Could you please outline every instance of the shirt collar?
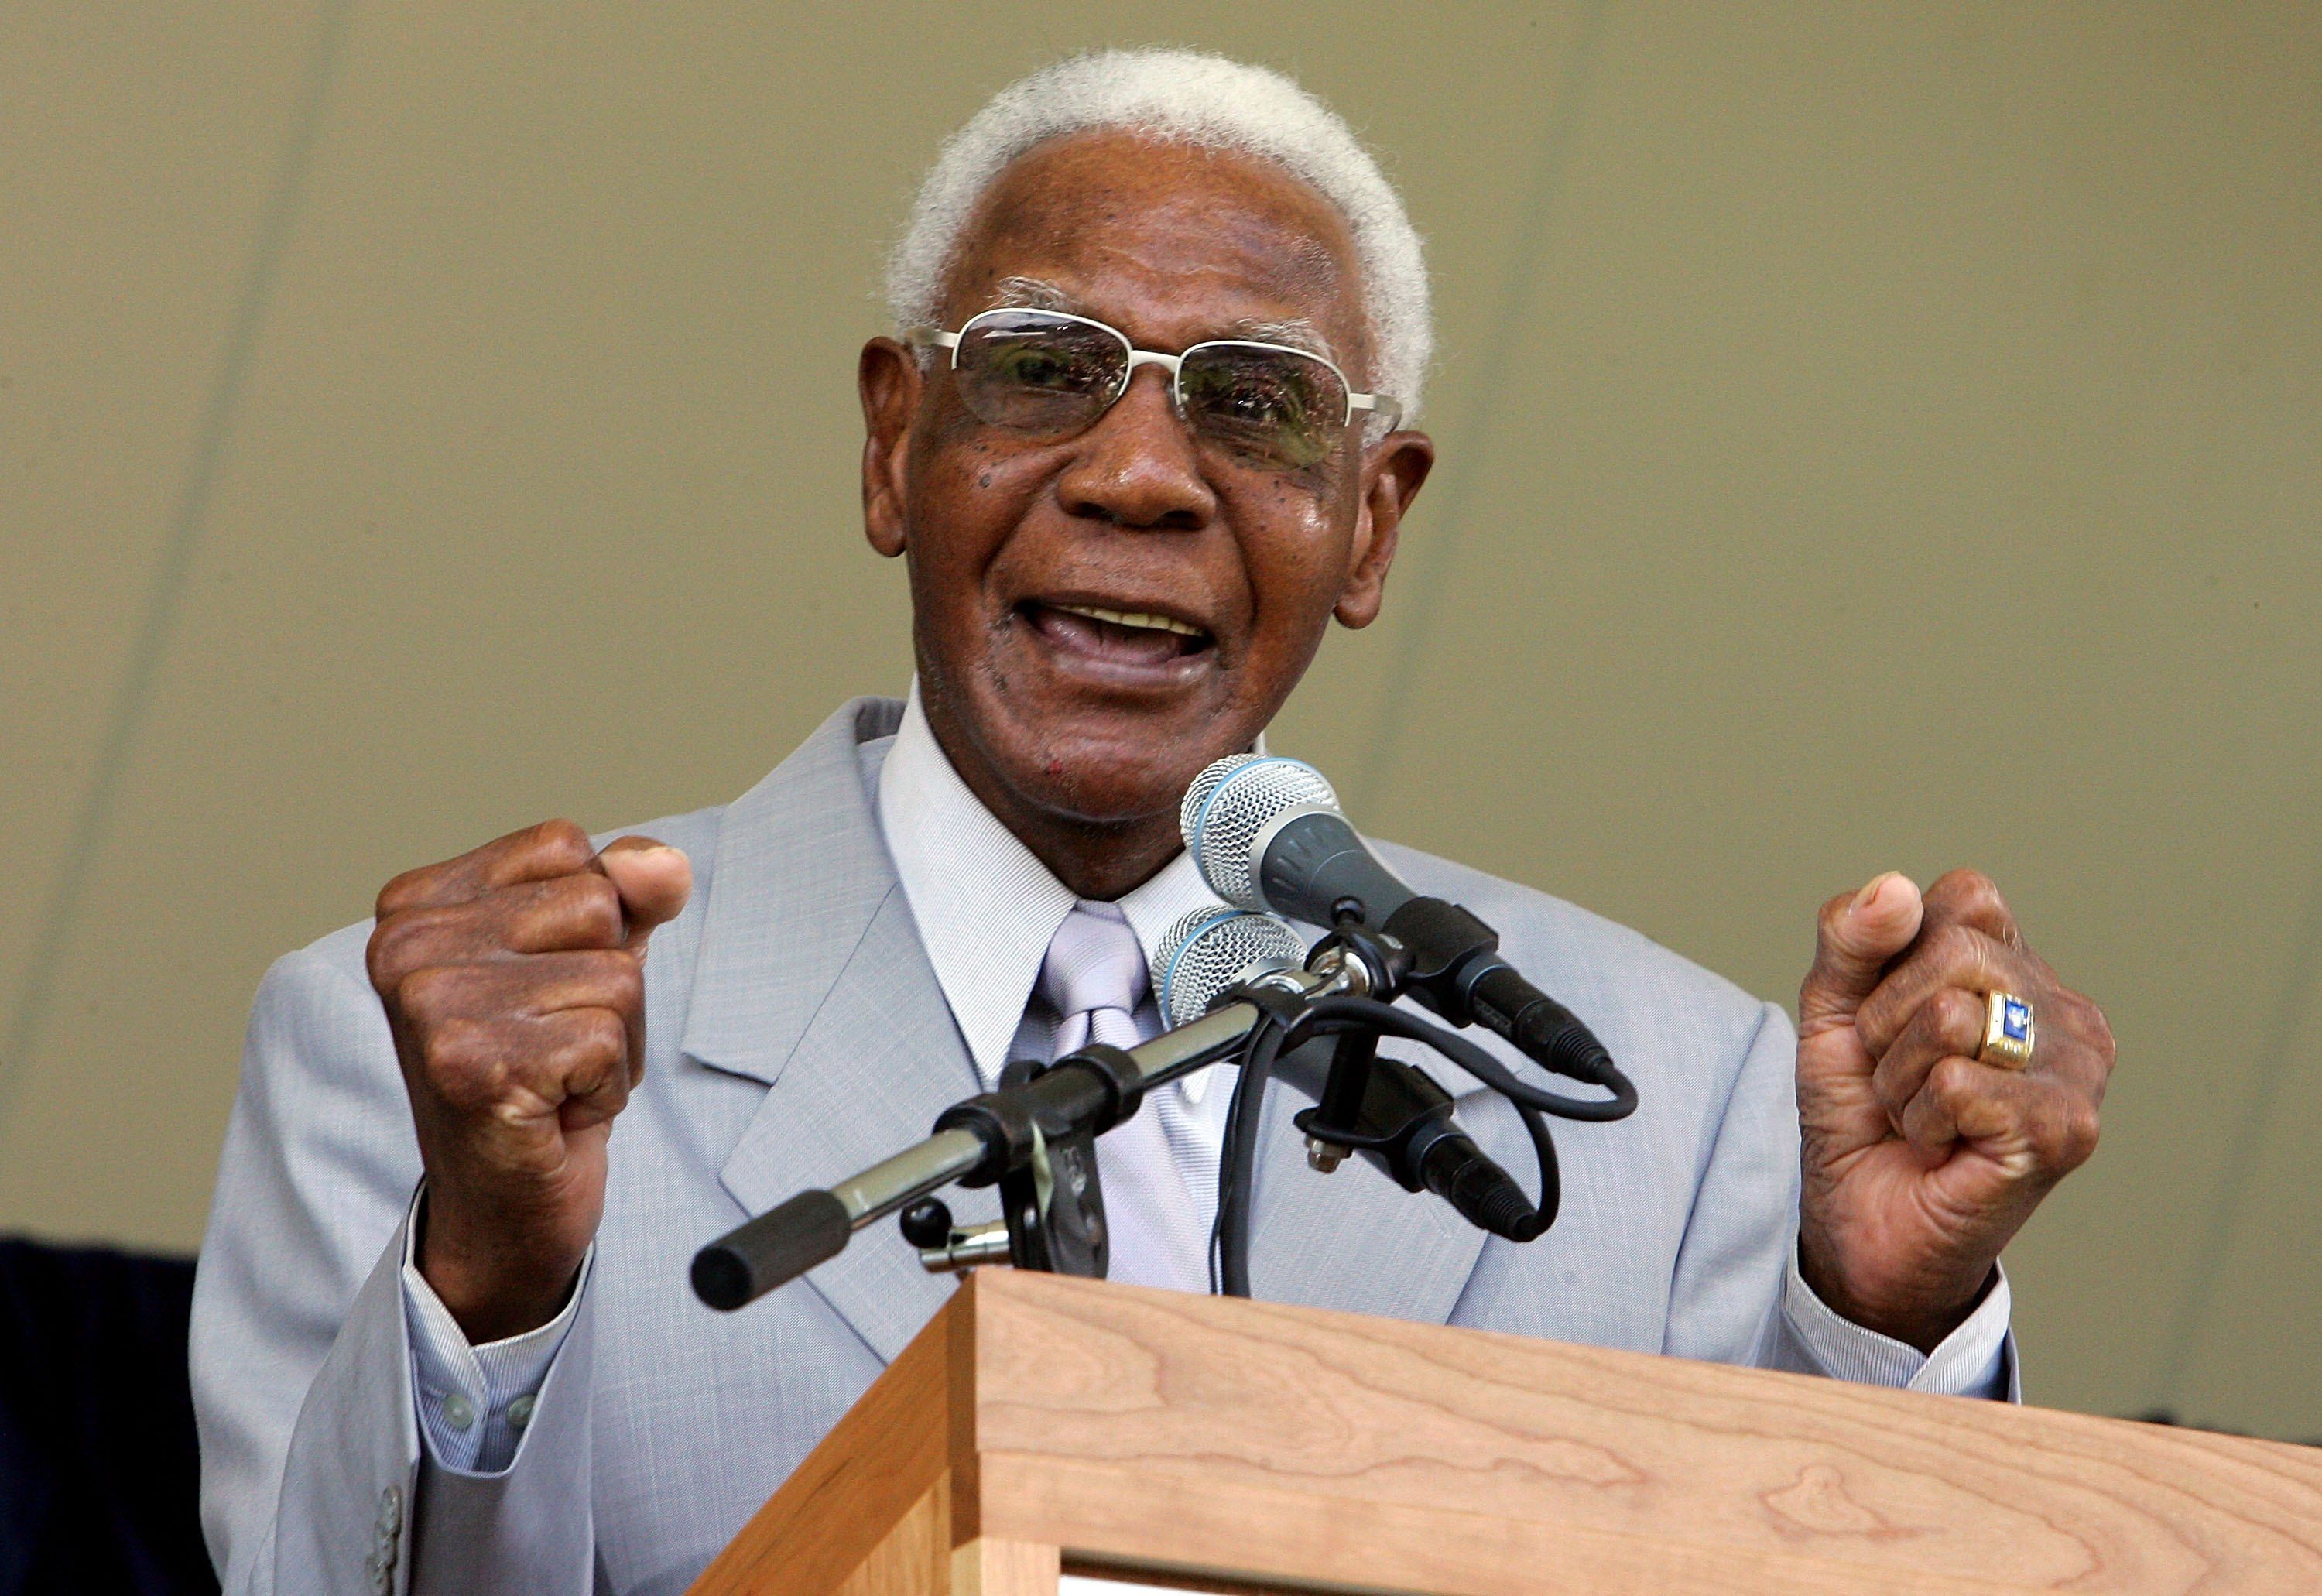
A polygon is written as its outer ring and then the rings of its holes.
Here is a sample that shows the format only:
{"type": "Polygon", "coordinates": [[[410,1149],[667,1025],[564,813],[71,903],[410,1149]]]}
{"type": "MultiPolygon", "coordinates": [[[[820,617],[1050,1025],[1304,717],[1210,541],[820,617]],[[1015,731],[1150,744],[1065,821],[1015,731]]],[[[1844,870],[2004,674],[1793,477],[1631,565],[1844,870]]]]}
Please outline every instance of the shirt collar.
{"type": "MultiPolygon", "coordinates": [[[[1078,899],[970,790],[931,734],[915,680],[895,739],[881,771],[876,798],[880,825],[928,958],[979,1073],[989,1085],[996,1082],[1037,982],[1050,941],[1078,899]]],[[[1153,967],[1162,937],[1175,920],[1190,909],[1220,906],[1188,854],[1180,852],[1161,871],[1116,901],[1153,967]]],[[[1210,1071],[1192,1078],[1206,1084],[1210,1071]]]]}

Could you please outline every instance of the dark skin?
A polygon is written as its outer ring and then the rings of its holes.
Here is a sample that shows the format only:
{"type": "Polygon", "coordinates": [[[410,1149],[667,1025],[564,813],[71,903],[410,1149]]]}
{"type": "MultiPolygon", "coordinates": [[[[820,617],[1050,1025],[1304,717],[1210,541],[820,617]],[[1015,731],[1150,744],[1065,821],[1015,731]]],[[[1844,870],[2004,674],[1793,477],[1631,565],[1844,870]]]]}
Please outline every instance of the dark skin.
{"type": "MultiPolygon", "coordinates": [[[[1332,621],[1362,627],[1378,615],[1401,522],[1433,464],[1432,442],[1408,430],[1369,441],[1353,425],[1321,464],[1294,472],[1258,470],[1193,437],[1151,367],[1097,423],[1070,439],[1027,439],[983,424],[964,409],[948,369],[878,338],[861,355],[865,533],[874,550],[909,561],[919,687],[938,743],[977,797],[1080,896],[1111,899],[1148,878],[1177,853],[1176,803],[1202,765],[1250,743],[1288,698],[1332,621]],[[1167,617],[1193,638],[1080,616],[1088,607],[1167,617]]],[[[1824,906],[1816,959],[1801,991],[1797,1084],[1805,1146],[1799,1263],[1818,1295],[1855,1322],[1929,1350],[1972,1311],[2005,1245],[2054,1183],[2089,1154],[2115,1050],[2101,1013],[2034,955],[1989,880],[1957,871],[1924,891],[1890,873],[1824,906]],[[2039,1017],[2036,1055],[2021,1073],[1974,1062],[1987,990],[2030,998],[2039,1017]]],[[[577,825],[552,821],[393,880],[381,894],[370,964],[402,1062],[428,1182],[418,1265],[473,1342],[522,1333],[559,1311],[602,1214],[609,1127],[643,1072],[643,953],[647,936],[684,905],[691,873],[683,854],[633,836],[593,855],[577,825]]],[[[1041,145],[1003,172],[972,219],[944,294],[946,327],[1038,282],[1043,296],[1118,326],[1140,348],[1171,352],[1259,324],[1301,323],[1361,385],[1371,360],[1357,260],[1344,222],[1321,196],[1271,163],[1098,132],[1041,145]]]]}
{"type": "MultiPolygon", "coordinates": [[[[1318,469],[1290,474],[1255,468],[1193,438],[1173,410],[1165,372],[1146,367],[1096,425],[1066,440],[1028,440],[983,425],[968,414],[941,363],[929,371],[896,341],[878,338],[864,349],[858,374],[866,428],[863,481],[866,534],[874,550],[909,561],[919,679],[932,730],[972,791],[1080,896],[1110,900],[1147,880],[1179,851],[1176,803],[1193,776],[1214,759],[1250,745],[1302,678],[1331,619],[1360,628],[1377,616],[1403,515],[1432,467],[1433,445],[1422,433],[1400,431],[1366,448],[1358,424],[1318,469]],[[1059,626],[1049,600],[1171,616],[1207,633],[1209,643],[1152,670],[1122,670],[1059,626]]],[[[946,328],[1005,298],[1010,280],[1029,278],[1064,290],[1067,307],[1117,326],[1139,347],[1172,353],[1247,324],[1309,323],[1360,381],[1370,358],[1349,234],[1328,201],[1276,169],[1197,150],[1087,134],[1028,152],[984,196],[941,312],[946,328]]]]}
{"type": "Polygon", "coordinates": [[[1799,992],[1797,1088],[1803,1135],[1800,1272],[1822,1299],[1846,1318],[1931,1352],[1980,1301],[2002,1251],[2051,1189],[2093,1154],[2116,1048],[2103,1013],[2027,947],[2015,917],[1988,877],[1964,868],[1945,873],[1923,891],[1893,871],[1823,906],[1815,958],[1799,992]],[[2028,999],[2035,1013],[2034,1058],[2021,1072],[1977,1062],[1985,1020],[1985,993],[1995,990],[2028,999]]]}

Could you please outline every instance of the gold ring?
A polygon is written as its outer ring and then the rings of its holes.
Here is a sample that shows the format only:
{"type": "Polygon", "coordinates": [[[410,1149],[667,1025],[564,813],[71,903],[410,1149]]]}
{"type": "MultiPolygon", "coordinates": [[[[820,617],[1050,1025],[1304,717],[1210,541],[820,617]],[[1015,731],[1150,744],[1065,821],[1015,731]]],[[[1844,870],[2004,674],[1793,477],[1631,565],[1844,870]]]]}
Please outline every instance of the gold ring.
{"type": "Polygon", "coordinates": [[[2007,991],[1994,990],[1987,994],[1987,1013],[1982,1040],[1977,1054],[1978,1062],[2011,1070],[2024,1070],[2032,1059],[2035,1037],[2033,1008],[2029,1001],[2007,991]]]}

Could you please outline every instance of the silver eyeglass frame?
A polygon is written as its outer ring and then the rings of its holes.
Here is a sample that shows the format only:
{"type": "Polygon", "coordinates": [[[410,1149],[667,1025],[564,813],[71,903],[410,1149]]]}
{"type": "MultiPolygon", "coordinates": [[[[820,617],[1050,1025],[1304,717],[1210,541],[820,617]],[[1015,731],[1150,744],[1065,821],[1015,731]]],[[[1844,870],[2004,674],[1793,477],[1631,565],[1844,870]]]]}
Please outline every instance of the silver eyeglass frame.
{"type": "Polygon", "coordinates": [[[1128,364],[1118,389],[1105,403],[1107,412],[1126,393],[1138,366],[1157,365],[1170,375],[1172,405],[1182,417],[1185,413],[1180,375],[1184,362],[1200,351],[1222,348],[1284,353],[1319,363],[1338,378],[1347,397],[1347,409],[1339,424],[1348,425],[1358,413],[1384,420],[1386,431],[1393,431],[1402,419],[1402,404],[1387,395],[1357,391],[1342,369],[1327,358],[1311,350],[1261,341],[1236,339],[1205,340],[1176,354],[1138,349],[1122,331],[1092,317],[1038,306],[1003,306],[975,314],[955,333],[925,326],[907,331],[904,342],[913,348],[939,348],[948,351],[950,368],[956,372],[959,349],[965,334],[980,322],[1001,315],[1041,315],[1094,328],[1117,340],[1128,354],[1128,364]]]}

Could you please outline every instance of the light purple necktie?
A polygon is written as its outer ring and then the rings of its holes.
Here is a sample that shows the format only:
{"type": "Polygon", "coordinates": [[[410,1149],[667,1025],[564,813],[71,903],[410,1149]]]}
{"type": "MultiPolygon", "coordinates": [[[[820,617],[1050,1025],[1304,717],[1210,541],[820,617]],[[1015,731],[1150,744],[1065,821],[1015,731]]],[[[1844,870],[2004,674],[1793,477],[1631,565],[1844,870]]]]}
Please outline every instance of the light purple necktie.
{"type": "MultiPolygon", "coordinates": [[[[1175,1083],[1151,1092],[1135,1117],[1101,1137],[1097,1145],[1111,1238],[1110,1279],[1195,1292],[1208,1290],[1208,1218],[1213,1209],[1217,1160],[1189,1119],[1182,1090],[1175,1083]]],[[[1149,982],[1145,953],[1133,929],[1114,905],[1083,900],[1062,922],[1044,960],[1038,991],[1060,1017],[1051,1056],[1059,1057],[1092,1042],[1128,1048],[1158,1027],[1145,1000],[1149,982]]]]}

